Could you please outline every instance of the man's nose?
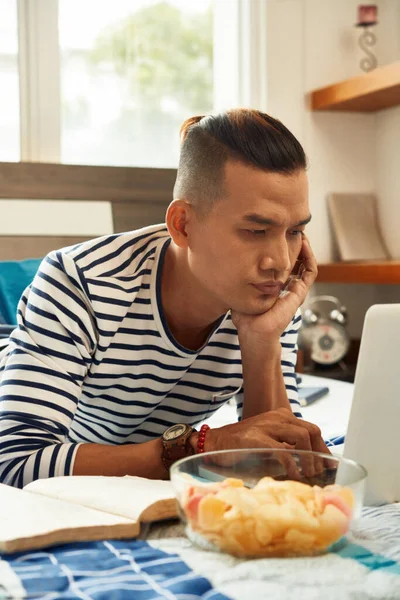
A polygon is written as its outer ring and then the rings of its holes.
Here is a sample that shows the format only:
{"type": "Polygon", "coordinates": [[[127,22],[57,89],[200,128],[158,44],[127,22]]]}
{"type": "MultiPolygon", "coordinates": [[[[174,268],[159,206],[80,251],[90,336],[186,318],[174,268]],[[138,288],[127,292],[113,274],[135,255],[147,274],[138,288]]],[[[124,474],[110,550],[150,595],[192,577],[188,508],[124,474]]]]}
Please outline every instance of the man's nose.
{"type": "Polygon", "coordinates": [[[291,267],[289,248],[286,239],[277,241],[266,248],[261,258],[260,267],[263,270],[267,270],[272,269],[281,272],[290,271],[291,267]]]}

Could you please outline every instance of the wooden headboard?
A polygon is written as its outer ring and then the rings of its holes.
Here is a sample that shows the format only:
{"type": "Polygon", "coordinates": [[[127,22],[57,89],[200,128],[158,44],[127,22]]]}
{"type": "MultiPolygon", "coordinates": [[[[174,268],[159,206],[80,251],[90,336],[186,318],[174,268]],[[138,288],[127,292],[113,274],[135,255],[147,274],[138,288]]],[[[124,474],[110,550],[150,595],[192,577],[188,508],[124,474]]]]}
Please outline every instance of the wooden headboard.
{"type": "MultiPolygon", "coordinates": [[[[172,199],[172,193],[176,175],[176,169],[162,169],[119,167],[84,166],[57,164],[31,163],[0,163],[0,199],[14,200],[42,200],[106,201],[111,203],[114,232],[125,231],[164,221],[166,208],[172,199]]],[[[18,260],[26,258],[43,256],[52,250],[77,243],[91,238],[71,234],[65,235],[23,235],[0,235],[0,260],[18,260]]]]}

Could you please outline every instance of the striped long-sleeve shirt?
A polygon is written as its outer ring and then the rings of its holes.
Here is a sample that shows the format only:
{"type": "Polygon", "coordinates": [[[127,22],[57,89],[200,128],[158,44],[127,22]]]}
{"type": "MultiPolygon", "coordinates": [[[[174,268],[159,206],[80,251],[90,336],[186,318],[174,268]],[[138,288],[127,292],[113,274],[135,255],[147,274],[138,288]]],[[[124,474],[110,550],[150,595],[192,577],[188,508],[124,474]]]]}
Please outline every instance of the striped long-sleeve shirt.
{"type": "MultiPolygon", "coordinates": [[[[0,353],[0,481],[21,487],[35,479],[72,474],[77,449],[80,443],[121,444],[145,442],[160,436],[167,427],[178,422],[194,425],[210,416],[230,398],[236,396],[240,418],[243,396],[241,356],[236,329],[228,312],[219,322],[202,348],[197,351],[188,350],[176,342],[168,329],[160,299],[161,272],[164,256],[171,239],[164,224],[136,231],[108,236],[51,253],[44,259],[32,284],[25,291],[18,305],[18,326],[11,336],[9,346],[0,353]]],[[[297,334],[301,316],[297,313],[282,336],[282,368],[289,401],[297,406],[297,392],[294,369],[297,334]]]]}

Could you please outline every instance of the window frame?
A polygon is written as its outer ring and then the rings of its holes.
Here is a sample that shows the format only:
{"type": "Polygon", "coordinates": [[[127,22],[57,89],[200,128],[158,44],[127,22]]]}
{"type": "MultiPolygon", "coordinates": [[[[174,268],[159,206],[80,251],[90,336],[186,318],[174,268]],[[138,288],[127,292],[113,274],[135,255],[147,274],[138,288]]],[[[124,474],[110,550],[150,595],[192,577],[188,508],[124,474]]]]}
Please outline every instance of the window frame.
{"type": "Polygon", "coordinates": [[[17,0],[18,18],[20,97],[20,135],[21,161],[50,162],[60,163],[61,131],[61,122],[60,117],[61,105],[60,82],[60,65],[58,39],[58,1],[50,0],[17,0]]]}

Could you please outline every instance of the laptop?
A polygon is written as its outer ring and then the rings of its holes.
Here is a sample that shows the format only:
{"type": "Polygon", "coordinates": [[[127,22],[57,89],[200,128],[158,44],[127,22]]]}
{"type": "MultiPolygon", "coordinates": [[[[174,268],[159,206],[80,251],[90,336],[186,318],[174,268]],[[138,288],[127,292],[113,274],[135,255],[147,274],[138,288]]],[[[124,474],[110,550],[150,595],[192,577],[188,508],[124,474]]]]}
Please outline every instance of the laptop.
{"type": "Polygon", "coordinates": [[[373,305],[366,313],[355,377],[352,407],[344,447],[343,456],[355,460],[365,467],[368,473],[364,504],[369,505],[396,502],[400,501],[400,328],[400,304],[373,305]]]}

